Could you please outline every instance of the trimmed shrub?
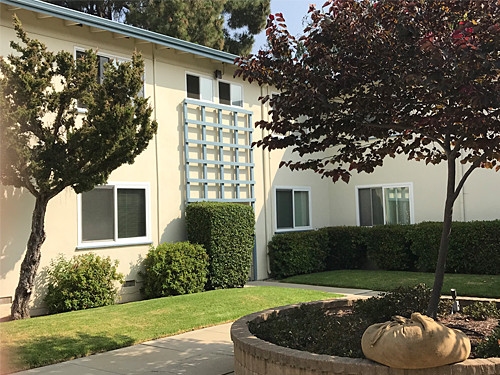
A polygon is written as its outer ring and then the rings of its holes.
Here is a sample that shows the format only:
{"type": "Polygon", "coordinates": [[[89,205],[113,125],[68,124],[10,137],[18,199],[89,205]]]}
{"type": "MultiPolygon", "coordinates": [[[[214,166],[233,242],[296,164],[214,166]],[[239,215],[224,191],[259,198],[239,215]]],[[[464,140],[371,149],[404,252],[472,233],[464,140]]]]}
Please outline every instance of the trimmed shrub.
{"type": "Polygon", "coordinates": [[[114,304],[117,293],[116,282],[123,283],[123,275],[117,272],[118,260],[113,261],[108,257],[101,257],[92,253],[75,256],[68,260],[62,256],[52,260],[47,272],[48,276],[48,290],[44,300],[47,305],[49,313],[58,313],[76,310],[80,310],[114,304]]]}
{"type": "Polygon", "coordinates": [[[491,336],[489,336],[482,342],[478,345],[477,350],[478,357],[483,358],[500,357],[500,323],[494,330],[491,336]]]}
{"type": "Polygon", "coordinates": [[[415,267],[417,271],[426,272],[431,272],[435,271],[442,230],[442,223],[430,222],[422,222],[422,223],[414,225],[408,235],[411,242],[410,247],[411,252],[415,255],[416,258],[415,267]]]}
{"type": "Polygon", "coordinates": [[[362,227],[343,226],[341,227],[328,227],[319,230],[326,232],[328,236],[328,253],[326,269],[328,270],[343,269],[354,269],[363,268],[367,259],[367,239],[366,237],[370,228],[362,227]]]}
{"type": "MultiPolygon", "coordinates": [[[[500,274],[500,220],[494,221],[453,222],[452,227],[446,266],[446,272],[453,273],[480,274],[500,274]]],[[[425,222],[413,226],[410,233],[411,251],[416,257],[416,269],[425,272],[434,272],[436,264],[442,229],[442,223],[432,222],[425,222]]]]}
{"type": "MultiPolygon", "coordinates": [[[[269,244],[269,252],[273,277],[280,278],[326,270],[366,268],[374,266],[379,269],[409,271],[434,272],[436,266],[443,223],[433,222],[424,222],[416,225],[387,225],[371,227],[329,227],[307,232],[290,232],[276,235],[269,244]],[[326,253],[326,267],[322,264],[326,253]]],[[[453,222],[446,267],[446,273],[485,274],[500,274],[500,221],[453,222]]]]}
{"type": "Polygon", "coordinates": [[[398,270],[405,271],[414,269],[414,256],[410,250],[410,243],[408,239],[408,233],[411,227],[407,225],[385,225],[383,226],[376,226],[369,229],[369,234],[367,238],[368,257],[375,262],[378,268],[385,270],[398,270]]]}
{"type": "Polygon", "coordinates": [[[496,302],[476,302],[463,308],[463,313],[474,320],[479,321],[487,320],[489,318],[496,318],[500,319],[500,310],[496,306],[496,302]]]}
{"type": "Polygon", "coordinates": [[[216,289],[238,287],[242,287],[248,279],[252,258],[254,244],[255,216],[251,206],[241,204],[212,202],[198,202],[187,205],[186,212],[187,233],[189,242],[204,245],[209,258],[209,267],[207,289],[216,289]]]}
{"type": "Polygon", "coordinates": [[[327,232],[323,230],[321,231],[295,232],[275,234],[268,245],[271,273],[272,277],[279,279],[295,275],[324,271],[326,268],[329,241],[327,232]]]}
{"type": "Polygon", "coordinates": [[[186,242],[179,242],[177,243],[164,243],[155,248],[151,247],[143,263],[144,269],[138,273],[143,281],[141,292],[145,298],[155,298],[176,295],[195,293],[203,291],[207,280],[208,264],[208,257],[203,246],[186,242]]]}

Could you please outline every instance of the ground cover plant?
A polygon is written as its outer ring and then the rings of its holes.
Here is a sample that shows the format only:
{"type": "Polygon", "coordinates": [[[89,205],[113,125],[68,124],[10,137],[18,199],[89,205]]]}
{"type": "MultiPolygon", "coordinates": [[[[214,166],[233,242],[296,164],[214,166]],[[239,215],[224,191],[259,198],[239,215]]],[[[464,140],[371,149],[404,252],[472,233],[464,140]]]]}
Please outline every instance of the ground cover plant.
{"type": "MultiPolygon", "coordinates": [[[[332,312],[320,304],[305,304],[297,308],[271,314],[265,321],[255,320],[249,323],[249,329],[255,336],[278,345],[314,353],[357,358],[364,358],[361,346],[361,338],[365,330],[372,324],[389,321],[394,314],[409,318],[412,312],[424,313],[432,291],[423,284],[410,287],[401,287],[377,297],[355,301],[351,310],[342,310],[338,312],[332,312]]],[[[472,350],[471,357],[476,357],[482,355],[490,356],[493,347],[492,340],[487,336],[496,337],[498,331],[491,332],[498,323],[497,319],[491,317],[488,323],[487,329],[482,331],[482,335],[471,337],[472,350]],[[476,350],[478,344],[485,349],[476,350]]],[[[440,303],[439,311],[445,325],[448,321],[450,327],[455,327],[461,317],[446,320],[450,311],[448,303],[440,303]]],[[[468,327],[484,327],[483,322],[470,323],[470,317],[465,316],[468,320],[468,327]]],[[[471,332],[478,333],[459,325],[468,336],[471,332]]],[[[491,313],[496,316],[498,310],[491,313]]]]}
{"type": "Polygon", "coordinates": [[[244,315],[268,308],[282,305],[338,297],[336,294],[307,290],[267,287],[242,288],[218,290],[193,294],[160,298],[40,317],[24,320],[5,322],[0,324],[0,340],[2,344],[2,356],[12,361],[12,370],[19,370],[37,367],[122,347],[207,326],[233,321],[244,315]]]}
{"type": "MultiPolygon", "coordinates": [[[[368,289],[380,291],[389,291],[399,286],[409,286],[421,283],[431,285],[434,278],[432,273],[397,271],[363,270],[336,270],[303,275],[299,275],[280,280],[283,282],[336,287],[344,287],[351,288],[368,289]]],[[[451,288],[456,289],[459,296],[500,298],[500,275],[446,274],[442,291],[445,294],[449,294],[451,288]]]]}

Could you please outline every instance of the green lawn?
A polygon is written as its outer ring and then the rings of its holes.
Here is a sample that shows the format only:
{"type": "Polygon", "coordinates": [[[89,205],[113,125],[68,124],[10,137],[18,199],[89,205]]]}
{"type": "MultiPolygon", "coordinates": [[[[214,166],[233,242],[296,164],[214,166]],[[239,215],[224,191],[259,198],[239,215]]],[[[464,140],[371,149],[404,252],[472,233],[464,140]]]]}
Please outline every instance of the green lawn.
{"type": "MultiPolygon", "coordinates": [[[[280,281],[284,282],[326,286],[368,289],[382,291],[387,291],[395,288],[399,286],[409,286],[424,282],[427,286],[432,287],[435,274],[429,273],[394,271],[343,270],[337,270],[290,277],[280,281]]],[[[456,289],[459,296],[483,297],[500,298],[500,275],[477,275],[455,274],[446,274],[442,291],[444,295],[448,295],[451,288],[456,289]]]]}
{"type": "Polygon", "coordinates": [[[135,344],[153,339],[212,325],[233,321],[247,314],[268,308],[294,303],[339,297],[333,294],[308,290],[268,287],[252,287],[246,288],[219,290],[201,293],[149,300],[34,318],[25,320],[0,323],[0,336],[2,359],[8,358],[13,362],[9,365],[15,370],[37,367],[135,344]]]}

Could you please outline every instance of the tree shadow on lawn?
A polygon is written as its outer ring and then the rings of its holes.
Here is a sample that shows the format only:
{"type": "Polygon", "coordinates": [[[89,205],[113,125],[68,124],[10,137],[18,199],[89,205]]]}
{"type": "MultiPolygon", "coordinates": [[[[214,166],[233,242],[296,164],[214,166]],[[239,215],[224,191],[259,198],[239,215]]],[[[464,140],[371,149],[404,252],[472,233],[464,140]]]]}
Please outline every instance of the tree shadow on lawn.
{"type": "Polygon", "coordinates": [[[90,355],[96,353],[112,350],[132,345],[134,344],[134,340],[130,337],[125,335],[106,336],[92,335],[82,332],[77,332],[73,337],[67,337],[41,336],[31,339],[17,346],[11,356],[11,370],[19,371],[23,369],[43,366],[90,355]]]}

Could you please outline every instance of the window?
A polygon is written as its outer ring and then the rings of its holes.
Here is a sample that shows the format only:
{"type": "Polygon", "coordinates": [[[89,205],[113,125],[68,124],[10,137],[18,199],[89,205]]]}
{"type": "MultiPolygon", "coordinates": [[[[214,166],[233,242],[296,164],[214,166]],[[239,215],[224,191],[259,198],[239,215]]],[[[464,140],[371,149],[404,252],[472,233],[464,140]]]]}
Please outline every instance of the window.
{"type": "Polygon", "coordinates": [[[149,207],[149,184],[116,183],[97,187],[92,190],[79,195],[79,220],[80,224],[79,239],[79,247],[94,247],[124,244],[130,244],[150,242],[149,207]]]}
{"type": "Polygon", "coordinates": [[[311,229],[311,216],[310,193],[310,188],[298,188],[278,187],[275,189],[276,205],[276,227],[277,231],[281,231],[307,229],[311,229]]]}
{"type": "Polygon", "coordinates": [[[213,101],[213,80],[205,77],[197,76],[191,74],[187,74],[186,79],[187,97],[189,98],[207,101],[213,101]]]}
{"type": "MultiPolygon", "coordinates": [[[[97,78],[96,76],[97,83],[102,84],[104,79],[105,64],[111,62],[117,65],[125,62],[129,62],[130,60],[118,57],[108,55],[104,55],[98,54],[97,57],[97,78]]],[[[76,50],[75,53],[76,59],[83,57],[86,51],[80,50],[76,50]]],[[[77,108],[81,109],[86,110],[85,104],[78,100],[77,108]]],[[[138,94],[139,97],[144,97],[144,84],[143,86],[138,94]]],[[[144,81],[144,75],[143,78],[144,81]]]]}
{"type": "Polygon", "coordinates": [[[387,185],[364,187],[357,187],[358,225],[363,226],[370,226],[388,224],[410,224],[414,222],[413,217],[412,184],[401,184],[399,185],[387,185]]]}
{"type": "Polygon", "coordinates": [[[232,84],[220,81],[219,81],[218,85],[219,91],[219,103],[222,104],[243,107],[242,88],[240,85],[232,84]]]}

